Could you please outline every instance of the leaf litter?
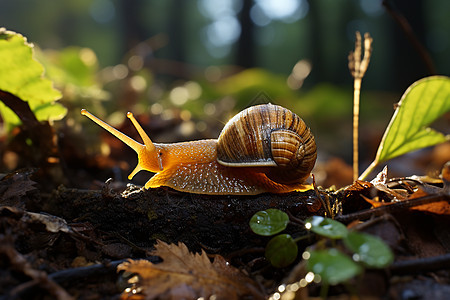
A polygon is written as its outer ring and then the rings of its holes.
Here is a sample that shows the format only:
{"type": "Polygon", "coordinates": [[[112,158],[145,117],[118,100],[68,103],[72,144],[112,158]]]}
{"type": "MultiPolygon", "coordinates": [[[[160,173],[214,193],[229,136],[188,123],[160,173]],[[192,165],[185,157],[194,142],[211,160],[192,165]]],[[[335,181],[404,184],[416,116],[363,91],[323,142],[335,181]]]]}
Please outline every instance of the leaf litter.
{"type": "Polygon", "coordinates": [[[429,179],[426,177],[418,178],[417,176],[388,180],[387,171],[387,166],[370,182],[378,191],[383,193],[388,197],[390,201],[381,201],[379,196],[377,196],[372,199],[367,198],[366,196],[362,195],[363,198],[374,207],[380,207],[396,203],[400,203],[407,201],[416,200],[418,205],[412,205],[410,209],[417,210],[443,215],[450,215],[450,203],[441,197],[448,194],[448,182],[446,179],[448,172],[448,168],[450,168],[450,163],[447,163],[443,168],[440,180],[433,179],[429,179]],[[420,201],[426,197],[428,197],[430,203],[420,204],[420,201]],[[398,188],[391,188],[394,184],[398,186],[398,188]],[[426,181],[428,181],[434,184],[431,184],[426,181]],[[437,183],[441,186],[436,186],[437,183]]]}
{"type": "Polygon", "coordinates": [[[220,299],[239,299],[250,296],[254,299],[264,299],[264,295],[259,289],[255,282],[231,265],[221,255],[215,255],[212,263],[204,251],[195,254],[190,252],[186,245],[181,242],[177,245],[158,241],[152,254],[161,258],[163,262],[157,264],[144,260],[131,260],[118,266],[117,270],[139,275],[129,278],[128,283],[132,285],[122,294],[122,299],[170,299],[194,299],[202,297],[220,299]]]}

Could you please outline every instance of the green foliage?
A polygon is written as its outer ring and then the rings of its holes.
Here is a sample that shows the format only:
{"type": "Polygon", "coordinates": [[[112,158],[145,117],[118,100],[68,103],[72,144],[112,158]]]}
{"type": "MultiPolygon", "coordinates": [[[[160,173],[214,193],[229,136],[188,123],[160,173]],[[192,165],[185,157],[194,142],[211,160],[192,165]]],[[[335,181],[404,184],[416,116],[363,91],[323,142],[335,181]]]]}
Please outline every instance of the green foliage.
{"type": "Polygon", "coordinates": [[[316,234],[332,239],[341,238],[345,246],[353,253],[352,259],[335,248],[327,249],[320,249],[308,251],[310,256],[307,265],[308,270],[320,275],[325,284],[337,284],[347,280],[361,273],[364,267],[375,268],[383,268],[389,266],[392,262],[394,257],[392,252],[388,246],[379,238],[368,234],[350,231],[341,223],[331,219],[315,216],[307,220],[306,227],[316,234]]]}
{"type": "Polygon", "coordinates": [[[437,144],[445,141],[445,135],[427,127],[434,121],[445,113],[450,112],[450,78],[441,76],[433,76],[418,81],[409,87],[402,97],[391,121],[387,128],[381,144],[378,156],[378,161],[385,161],[406,153],[425,147],[437,144]]]}
{"type": "Polygon", "coordinates": [[[268,209],[264,211],[260,211],[253,215],[250,221],[250,227],[254,233],[264,236],[270,236],[279,233],[285,229],[289,221],[288,215],[280,210],[276,209],[268,209]]]}
{"type": "MultiPolygon", "coordinates": [[[[22,100],[27,102],[38,120],[48,120],[50,121],[62,119],[67,113],[67,109],[60,104],[55,102],[61,97],[61,93],[57,90],[53,88],[51,81],[43,77],[44,69],[42,65],[33,58],[33,45],[26,42],[26,38],[19,34],[0,28],[0,57],[2,57],[2,62],[0,65],[0,90],[13,94],[22,100]]],[[[7,127],[14,126],[20,124],[20,120],[11,109],[0,103],[0,112],[7,127]]]]}
{"type": "Polygon", "coordinates": [[[268,243],[265,250],[265,254],[266,258],[270,261],[272,265],[279,268],[287,266],[293,262],[296,258],[298,253],[298,248],[296,243],[293,239],[290,234],[280,234],[271,239],[268,243]]]}
{"type": "Polygon", "coordinates": [[[262,69],[255,68],[253,69],[248,69],[222,80],[217,88],[220,93],[224,95],[232,96],[236,99],[240,106],[245,107],[254,104],[266,103],[272,101],[276,102],[280,99],[296,99],[297,97],[294,91],[288,88],[285,76],[277,75],[262,69]],[[270,99],[270,97],[275,97],[276,95],[277,99],[270,99]],[[265,91],[262,96],[261,91],[265,91]]]}
{"type": "Polygon", "coordinates": [[[311,231],[321,236],[333,239],[342,238],[344,245],[354,253],[353,258],[354,260],[362,262],[368,267],[377,268],[382,268],[388,266],[393,260],[393,254],[389,247],[380,238],[367,234],[358,232],[350,231],[340,222],[319,216],[313,216],[307,220],[306,225],[311,231]]]}
{"type": "MultiPolygon", "coordinates": [[[[287,266],[293,262],[297,256],[298,252],[297,244],[289,234],[280,234],[270,240],[266,247],[265,254],[266,258],[270,261],[273,266],[281,268],[287,266]]],[[[258,212],[253,215],[249,223],[250,227],[256,234],[264,236],[270,236],[278,233],[284,230],[289,222],[289,218],[287,214],[277,209],[266,209],[268,210],[258,212]]]]}
{"type": "Polygon", "coordinates": [[[337,221],[319,216],[314,216],[307,219],[306,222],[306,228],[310,228],[311,231],[319,235],[333,239],[337,239],[345,237],[349,233],[345,225],[337,221]]]}
{"type": "Polygon", "coordinates": [[[326,284],[330,284],[335,285],[346,281],[361,273],[363,269],[360,265],[356,263],[348,256],[336,249],[335,248],[313,251],[310,252],[310,257],[307,262],[307,269],[311,271],[315,274],[321,276],[321,280],[326,284]]]}
{"type": "MultiPolygon", "coordinates": [[[[361,273],[364,268],[384,268],[390,265],[394,258],[393,254],[389,247],[379,238],[368,234],[357,232],[349,231],[344,224],[337,221],[319,216],[315,216],[308,218],[305,222],[305,227],[314,233],[321,237],[333,240],[341,240],[343,243],[338,245],[334,242],[335,247],[327,248],[325,243],[318,243],[316,249],[304,251],[309,255],[302,255],[307,260],[307,269],[315,274],[320,276],[325,285],[341,283],[361,273]],[[354,254],[350,257],[338,249],[344,246],[354,254]]],[[[272,238],[266,246],[265,255],[274,267],[284,267],[289,265],[296,259],[298,252],[298,247],[296,243],[303,237],[295,239],[289,234],[279,234],[272,238]]],[[[265,236],[273,235],[278,233],[285,229],[289,221],[287,214],[277,209],[270,209],[258,212],[251,218],[250,225],[251,229],[257,234],[265,236]]]]}
{"type": "Polygon", "coordinates": [[[64,90],[65,98],[78,98],[82,97],[89,98],[91,102],[94,99],[103,99],[107,97],[105,93],[101,88],[98,78],[98,60],[96,55],[90,48],[73,47],[69,47],[58,51],[48,50],[44,52],[37,52],[37,56],[45,67],[47,76],[59,87],[64,90]]]}
{"type": "Polygon", "coordinates": [[[96,83],[95,75],[98,70],[98,63],[96,55],[90,48],[69,47],[58,51],[45,51],[45,57],[42,53],[41,55],[43,63],[46,67],[46,72],[49,77],[53,77],[55,81],[57,80],[64,83],[71,83],[77,86],[90,86],[96,83]]]}
{"type": "Polygon", "coordinates": [[[449,137],[430,128],[429,125],[444,114],[450,112],[450,78],[443,76],[431,76],[418,81],[412,84],[404,93],[385,132],[377,152],[375,160],[369,167],[359,178],[364,179],[377,165],[388,160],[412,151],[437,144],[449,140],[449,137]]]}
{"type": "Polygon", "coordinates": [[[335,124],[335,122],[340,122],[344,119],[350,118],[351,114],[351,102],[348,100],[352,98],[352,93],[350,89],[345,89],[329,83],[319,83],[312,87],[297,100],[296,103],[293,103],[293,107],[301,105],[301,109],[302,115],[314,115],[314,120],[316,120],[318,125],[325,126],[322,124],[335,124]]]}
{"type": "Polygon", "coordinates": [[[377,237],[368,234],[357,232],[350,232],[343,240],[343,241],[347,248],[354,252],[353,259],[363,262],[367,267],[378,268],[383,268],[389,266],[392,262],[394,258],[392,252],[388,246],[382,240],[377,237]]]}

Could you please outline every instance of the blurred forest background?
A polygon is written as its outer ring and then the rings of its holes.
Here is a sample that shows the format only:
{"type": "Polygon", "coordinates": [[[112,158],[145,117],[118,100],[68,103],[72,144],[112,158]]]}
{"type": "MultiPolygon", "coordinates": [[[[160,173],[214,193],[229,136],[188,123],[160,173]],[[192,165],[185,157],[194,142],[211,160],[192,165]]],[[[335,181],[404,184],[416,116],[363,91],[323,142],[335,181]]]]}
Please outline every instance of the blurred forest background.
{"type": "Polygon", "coordinates": [[[39,47],[38,57],[47,69],[47,74],[64,93],[62,101],[69,109],[66,124],[88,124],[79,115],[79,108],[86,107],[114,125],[121,124],[125,117],[124,111],[132,110],[136,113],[159,116],[164,120],[179,119],[178,135],[164,135],[164,129],[154,140],[161,142],[199,138],[214,138],[231,115],[253,103],[271,101],[288,107],[304,118],[316,136],[321,161],[335,155],[351,162],[351,125],[353,78],[349,75],[347,55],[354,47],[355,31],[369,32],[374,40],[374,49],[369,69],[363,81],[361,122],[362,168],[366,167],[374,157],[377,146],[393,112],[393,107],[407,87],[418,79],[434,74],[450,75],[450,0],[386,0],[387,6],[380,0],[166,0],[162,1],[128,0],[76,0],[54,1],[0,0],[0,26],[21,33],[39,47]],[[416,38],[431,56],[431,63],[426,61],[397,23],[396,18],[406,18],[416,38]]]}

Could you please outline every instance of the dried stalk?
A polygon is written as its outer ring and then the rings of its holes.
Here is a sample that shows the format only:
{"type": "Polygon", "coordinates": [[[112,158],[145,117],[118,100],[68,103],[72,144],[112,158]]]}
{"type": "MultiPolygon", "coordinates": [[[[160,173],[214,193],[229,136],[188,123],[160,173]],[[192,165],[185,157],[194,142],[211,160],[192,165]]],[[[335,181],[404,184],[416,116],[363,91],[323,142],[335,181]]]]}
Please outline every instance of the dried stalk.
{"type": "Polygon", "coordinates": [[[349,69],[354,79],[354,95],[353,118],[353,180],[357,180],[359,172],[358,143],[359,136],[358,135],[359,115],[360,99],[361,83],[369,64],[372,51],[372,42],[373,40],[367,32],[364,36],[364,54],[362,58],[362,42],[360,33],[356,31],[355,51],[350,52],[349,57],[349,69]]]}

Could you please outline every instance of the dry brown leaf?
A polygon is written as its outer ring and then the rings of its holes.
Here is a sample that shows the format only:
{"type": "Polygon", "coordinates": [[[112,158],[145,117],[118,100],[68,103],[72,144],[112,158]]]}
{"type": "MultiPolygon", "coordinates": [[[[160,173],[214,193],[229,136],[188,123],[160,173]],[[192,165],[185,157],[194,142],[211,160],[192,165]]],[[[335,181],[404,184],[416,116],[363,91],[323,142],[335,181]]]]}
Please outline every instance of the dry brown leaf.
{"type": "Polygon", "coordinates": [[[408,195],[407,191],[402,189],[392,189],[387,186],[387,181],[388,175],[387,177],[388,169],[386,165],[383,169],[371,182],[376,189],[388,195],[393,199],[399,201],[406,200],[408,195]]]}
{"type": "Polygon", "coordinates": [[[253,281],[238,270],[227,263],[222,256],[217,255],[212,263],[204,251],[200,254],[192,254],[184,243],[170,244],[158,241],[152,254],[163,258],[163,263],[155,264],[145,260],[131,260],[118,266],[118,271],[122,270],[137,275],[128,280],[133,285],[122,293],[122,299],[196,299],[200,297],[207,299],[214,295],[216,299],[240,299],[248,295],[254,299],[263,299],[264,296],[253,281]]]}
{"type": "Polygon", "coordinates": [[[347,191],[350,193],[350,192],[359,193],[368,190],[374,186],[369,182],[359,180],[355,180],[353,184],[345,189],[347,191]]]}
{"type": "MultiPolygon", "coordinates": [[[[450,215],[450,206],[449,202],[444,200],[445,201],[441,201],[424,204],[410,207],[409,209],[421,211],[442,215],[450,215]]],[[[367,202],[372,205],[373,208],[389,205],[407,200],[418,199],[430,195],[425,192],[420,189],[414,193],[407,199],[401,201],[393,202],[384,202],[380,201],[378,197],[370,199],[361,194],[361,197],[367,202]]]]}
{"type": "MultiPolygon", "coordinates": [[[[382,171],[370,182],[377,190],[387,195],[390,200],[386,202],[380,199],[380,197],[376,196],[371,199],[361,194],[361,197],[375,208],[401,202],[432,195],[436,195],[437,197],[444,192],[444,189],[428,184],[428,178],[420,177],[416,176],[408,177],[400,180],[400,182],[409,180],[417,184],[412,185],[408,182],[408,189],[393,189],[388,186],[387,167],[384,167],[382,171]],[[415,193],[412,193],[413,189],[415,193]]],[[[425,211],[438,214],[450,214],[450,206],[448,201],[441,201],[439,202],[434,202],[410,207],[410,209],[425,211]]],[[[436,184],[436,181],[432,182],[436,184]]]]}
{"type": "Polygon", "coordinates": [[[50,232],[56,233],[61,231],[67,233],[72,232],[72,230],[65,220],[59,217],[58,217],[48,214],[41,213],[25,212],[23,218],[22,216],[22,220],[25,222],[31,221],[32,222],[38,222],[43,224],[46,226],[46,230],[50,232]]]}
{"type": "Polygon", "coordinates": [[[33,185],[37,184],[29,178],[33,174],[34,170],[20,170],[13,173],[9,174],[0,180],[0,205],[11,206],[24,207],[22,199],[21,199],[27,192],[32,191],[38,189],[33,185]]]}
{"type": "Polygon", "coordinates": [[[441,176],[444,184],[444,192],[446,195],[450,195],[450,161],[444,165],[444,166],[441,172],[441,176]]]}
{"type": "Polygon", "coordinates": [[[373,206],[373,208],[381,207],[382,206],[391,204],[393,203],[388,203],[382,202],[380,201],[378,196],[377,196],[372,199],[370,199],[366,197],[363,195],[360,196],[367,202],[373,206]]]}
{"type": "MultiPolygon", "coordinates": [[[[450,215],[450,205],[448,201],[441,201],[439,202],[435,202],[413,207],[411,209],[433,213],[443,215],[450,215]]],[[[416,199],[430,195],[426,191],[420,188],[417,191],[412,194],[409,198],[409,200],[414,199],[416,199]]]]}

